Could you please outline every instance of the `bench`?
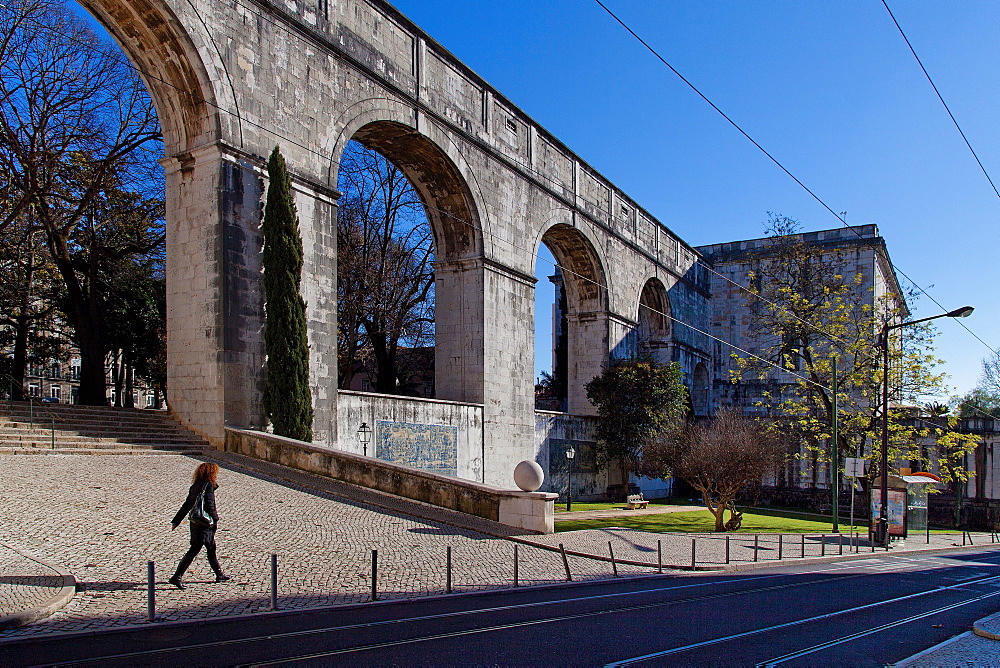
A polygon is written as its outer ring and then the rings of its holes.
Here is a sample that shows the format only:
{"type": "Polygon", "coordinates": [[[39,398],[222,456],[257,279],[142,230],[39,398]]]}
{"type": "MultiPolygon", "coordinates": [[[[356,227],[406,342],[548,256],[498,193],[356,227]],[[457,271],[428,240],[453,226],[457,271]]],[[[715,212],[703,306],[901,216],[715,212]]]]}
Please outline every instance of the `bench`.
{"type": "Polygon", "coordinates": [[[649,502],[643,498],[642,494],[636,494],[627,496],[627,509],[632,510],[638,508],[645,508],[649,502]]]}

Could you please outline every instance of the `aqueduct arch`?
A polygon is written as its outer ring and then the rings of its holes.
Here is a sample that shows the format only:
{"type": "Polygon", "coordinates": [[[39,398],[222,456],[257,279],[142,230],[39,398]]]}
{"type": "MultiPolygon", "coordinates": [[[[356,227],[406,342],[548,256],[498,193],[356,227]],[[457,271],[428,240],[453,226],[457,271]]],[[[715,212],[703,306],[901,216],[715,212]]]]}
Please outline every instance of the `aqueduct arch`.
{"type": "MultiPolygon", "coordinates": [[[[674,317],[706,328],[708,291],[690,271],[697,254],[589,165],[383,0],[236,0],[80,0],[108,28],[143,75],[157,108],[165,135],[167,192],[168,393],[171,409],[185,422],[218,445],[226,427],[262,427],[260,392],[264,359],[261,331],[263,319],[259,232],[266,155],[279,144],[291,171],[304,249],[303,297],[306,303],[316,442],[337,448],[357,427],[338,421],[336,333],[336,166],[343,143],[354,137],[400,164],[430,208],[441,253],[435,276],[456,286],[438,304],[438,330],[445,326],[462,346],[443,352],[444,375],[455,380],[441,395],[477,405],[482,420],[482,481],[509,486],[512,466],[535,455],[532,337],[534,245],[542,238],[562,255],[559,262],[595,282],[574,286],[580,342],[586,343],[576,375],[573,411],[588,411],[581,386],[637,326],[635,276],[666,276],[674,317]],[[557,225],[548,226],[554,210],[565,212],[557,225]]],[[[671,338],[693,360],[707,355],[707,342],[677,327],[671,338]]]]}
{"type": "Polygon", "coordinates": [[[670,301],[667,291],[662,282],[656,278],[650,278],[644,285],[640,294],[637,320],[639,324],[637,331],[639,352],[650,355],[655,359],[663,363],[671,362],[671,352],[670,348],[672,328],[670,301]]]}
{"type": "Polygon", "coordinates": [[[594,411],[586,396],[583,385],[600,373],[609,351],[608,344],[607,294],[608,290],[605,269],[595,247],[580,230],[564,223],[556,223],[544,231],[540,243],[546,245],[552,253],[558,266],[566,294],[567,354],[567,411],[576,414],[588,414],[594,411]]]}

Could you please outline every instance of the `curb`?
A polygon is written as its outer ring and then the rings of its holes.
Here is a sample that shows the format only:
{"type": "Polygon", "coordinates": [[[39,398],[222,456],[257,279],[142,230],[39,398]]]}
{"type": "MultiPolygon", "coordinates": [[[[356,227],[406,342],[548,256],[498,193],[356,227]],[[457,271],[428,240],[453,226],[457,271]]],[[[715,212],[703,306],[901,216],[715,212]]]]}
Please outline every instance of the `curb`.
{"type": "Polygon", "coordinates": [[[52,598],[40,605],[26,610],[18,611],[8,615],[0,616],[0,631],[18,628],[49,616],[65,606],[72,600],[75,594],[77,582],[74,575],[58,566],[6,544],[0,543],[4,547],[55,572],[63,580],[60,589],[52,598]]]}
{"type": "Polygon", "coordinates": [[[1000,640],[1000,613],[996,613],[978,620],[973,625],[972,631],[975,635],[992,640],[1000,640]]]}

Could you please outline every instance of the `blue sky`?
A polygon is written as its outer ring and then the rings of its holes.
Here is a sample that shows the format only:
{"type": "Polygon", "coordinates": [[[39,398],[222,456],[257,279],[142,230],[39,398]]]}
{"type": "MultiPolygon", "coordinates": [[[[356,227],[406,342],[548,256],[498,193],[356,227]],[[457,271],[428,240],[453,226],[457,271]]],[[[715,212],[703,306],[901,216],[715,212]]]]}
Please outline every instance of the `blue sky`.
{"type": "MultiPolygon", "coordinates": [[[[853,224],[877,223],[895,264],[947,310],[970,303],[977,311],[963,322],[993,348],[1000,346],[1000,312],[994,270],[1000,259],[997,222],[1000,203],[918,67],[881,2],[606,0],[607,5],[821,198],[853,224]]],[[[592,0],[499,1],[395,0],[394,5],[686,241],[697,245],[762,236],[768,210],[799,219],[806,230],[833,228],[841,224],[662,65],[592,0]]],[[[1000,69],[996,66],[1000,36],[1000,2],[932,2],[891,0],[889,4],[992,177],[1000,186],[1000,69]]],[[[963,392],[974,386],[982,359],[991,351],[953,321],[941,320],[937,348],[954,387],[963,392]]],[[[926,296],[917,305],[914,318],[942,311],[926,296]]],[[[538,369],[548,367],[548,333],[542,332],[538,369]]]]}
{"type": "MultiPolygon", "coordinates": [[[[895,264],[947,310],[970,303],[977,311],[963,322],[995,349],[1000,345],[1000,307],[994,275],[1000,256],[997,222],[1000,202],[964,144],[880,2],[704,2],[607,0],[606,4],[835,211],[847,211],[849,224],[877,223],[895,264]]],[[[590,0],[478,2],[396,0],[396,7],[693,246],[761,236],[768,210],[794,217],[808,230],[836,227],[841,223],[783,173],[590,0]]],[[[1000,27],[1000,2],[898,2],[888,3],[995,182],[1000,185],[1000,72],[997,62],[1000,27]]],[[[938,351],[957,390],[972,388],[989,349],[953,321],[941,320],[938,351]]],[[[942,311],[926,296],[917,303],[915,318],[942,311]]]]}

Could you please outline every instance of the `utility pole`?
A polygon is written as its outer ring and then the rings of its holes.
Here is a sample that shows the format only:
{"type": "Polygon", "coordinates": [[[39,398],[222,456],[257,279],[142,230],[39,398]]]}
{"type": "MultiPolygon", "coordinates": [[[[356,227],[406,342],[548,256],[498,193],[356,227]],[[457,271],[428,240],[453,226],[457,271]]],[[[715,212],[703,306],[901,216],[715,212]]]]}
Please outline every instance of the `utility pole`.
{"type": "Polygon", "coordinates": [[[839,505],[840,471],[839,442],[838,403],[838,390],[837,359],[833,356],[832,363],[832,401],[833,407],[831,425],[833,446],[832,453],[833,482],[832,489],[832,533],[839,533],[839,505]]]}

